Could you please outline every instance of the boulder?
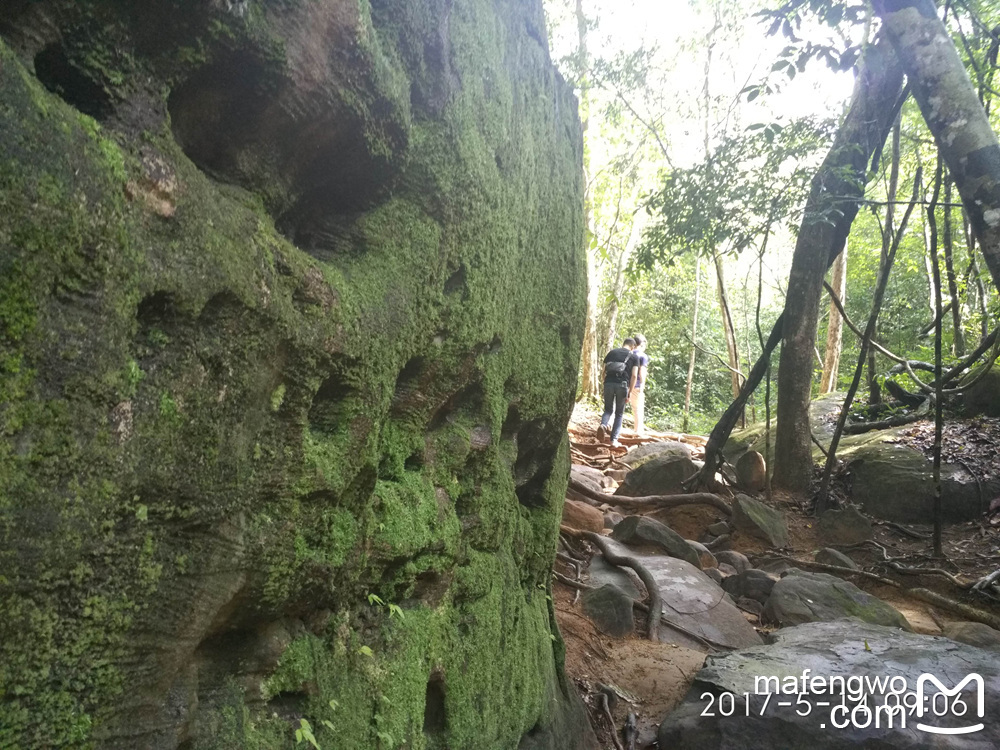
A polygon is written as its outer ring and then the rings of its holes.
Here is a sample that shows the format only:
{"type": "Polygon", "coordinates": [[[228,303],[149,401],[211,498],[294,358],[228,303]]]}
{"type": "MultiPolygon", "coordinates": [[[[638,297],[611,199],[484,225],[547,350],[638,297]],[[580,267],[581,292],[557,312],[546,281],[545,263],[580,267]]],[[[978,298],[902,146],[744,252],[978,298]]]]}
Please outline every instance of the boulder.
{"type": "Polygon", "coordinates": [[[715,507],[707,505],[684,505],[677,507],[660,509],[647,514],[647,517],[655,518],[688,539],[701,539],[709,526],[728,516],[715,507]]]}
{"type": "Polygon", "coordinates": [[[704,545],[698,542],[690,540],[686,540],[689,545],[694,549],[698,556],[699,560],[699,567],[702,569],[715,568],[718,564],[717,560],[711,551],[704,545]]]}
{"type": "Polygon", "coordinates": [[[711,568],[703,569],[703,573],[708,577],[718,584],[722,584],[724,577],[722,570],[717,567],[715,568],[711,568]]]}
{"type": "Polygon", "coordinates": [[[750,450],[740,456],[735,465],[736,475],[738,486],[750,492],[761,492],[766,486],[766,464],[763,456],[758,451],[750,450]]]}
{"type": "Polygon", "coordinates": [[[612,529],[623,520],[624,516],[620,513],[616,511],[605,511],[604,516],[604,529],[612,529]]]}
{"type": "Polygon", "coordinates": [[[563,505],[562,523],[572,528],[600,533],[605,528],[604,521],[604,514],[601,510],[586,503],[570,499],[565,499],[563,505]]]}
{"type": "Polygon", "coordinates": [[[815,553],[815,560],[820,563],[856,570],[859,566],[849,557],[843,553],[831,548],[824,548],[815,553]]]}
{"type": "Polygon", "coordinates": [[[778,511],[761,502],[740,493],[733,501],[733,509],[732,526],[737,530],[764,541],[774,548],[783,548],[789,545],[788,531],[783,515],[778,511]]]}
{"type": "MultiPolygon", "coordinates": [[[[1000,664],[994,654],[940,637],[917,635],[852,619],[804,624],[775,632],[773,644],[709,657],[704,668],[698,672],[685,700],[662,720],[658,734],[659,748],[697,748],[701,750],[924,750],[991,750],[1000,746],[1000,723],[991,718],[1000,715],[1000,664]],[[961,695],[967,710],[965,717],[935,716],[927,710],[921,718],[912,707],[921,675],[932,674],[948,689],[959,686],[972,670],[981,675],[984,683],[984,719],[977,717],[976,683],[967,684],[961,695]],[[889,722],[882,708],[881,721],[864,722],[862,713],[855,714],[859,721],[844,721],[841,704],[851,710],[865,696],[870,707],[895,706],[898,700],[885,694],[893,689],[905,690],[906,713],[889,722]],[[981,731],[963,735],[932,734],[918,729],[918,723],[938,727],[966,727],[981,721],[981,731]],[[796,678],[796,690],[776,695],[785,676],[796,678]],[[828,677],[843,678],[846,695],[839,682],[831,685],[828,677]],[[863,677],[882,678],[879,683],[862,681],[863,677]],[[735,696],[734,711],[724,696],[735,696]],[[743,695],[749,696],[748,710],[743,695]]],[[[937,690],[932,683],[924,683],[924,696],[932,699],[937,690]]]]}
{"type": "Polygon", "coordinates": [[[847,546],[870,540],[875,538],[871,522],[855,505],[850,505],[843,509],[826,511],[819,517],[816,526],[818,536],[828,544],[843,545],[847,546]]]}
{"type": "Polygon", "coordinates": [[[982,623],[974,622],[954,622],[946,625],[943,630],[944,637],[973,646],[995,652],[1000,652],[1000,631],[982,623]]]}
{"type": "Polygon", "coordinates": [[[728,523],[724,521],[720,521],[710,525],[707,528],[708,535],[709,534],[716,537],[731,533],[731,529],[728,523]]]}
{"type": "MultiPolygon", "coordinates": [[[[852,500],[862,506],[866,513],[874,517],[902,523],[933,523],[934,487],[931,462],[924,454],[906,446],[873,441],[857,448],[851,453],[848,468],[850,474],[852,500]]],[[[975,477],[961,465],[943,463],[941,467],[942,505],[943,519],[949,522],[961,522],[978,518],[986,509],[975,477]]],[[[991,487],[986,487],[982,496],[988,503],[991,487]]]]}
{"type": "Polygon", "coordinates": [[[980,378],[981,367],[975,369],[962,379],[963,384],[967,383],[971,384],[961,393],[962,403],[964,413],[969,416],[975,416],[1000,417],[1000,369],[995,365],[980,378]]]}
{"type": "MultiPolygon", "coordinates": [[[[761,643],[760,637],[721,587],[706,574],[686,561],[664,555],[632,550],[613,540],[608,541],[619,553],[632,555],[640,559],[657,582],[663,602],[661,629],[661,640],[704,650],[704,644],[690,638],[685,632],[728,647],[737,648],[761,643]],[[675,624],[679,630],[670,626],[675,624]]],[[[608,583],[616,585],[635,599],[644,599],[630,573],[607,563],[601,555],[595,555],[589,570],[592,585],[601,586],[608,583]]]]}
{"type": "Polygon", "coordinates": [[[714,553],[719,564],[726,563],[730,565],[735,569],[738,574],[751,567],[750,562],[747,557],[738,551],[730,550],[721,550],[714,553]]]}
{"type": "Polygon", "coordinates": [[[691,458],[692,452],[690,446],[677,441],[665,440],[643,444],[629,451],[620,461],[633,469],[637,468],[655,457],[670,457],[691,458]]]}
{"type": "Polygon", "coordinates": [[[588,466],[572,464],[570,474],[572,479],[581,483],[597,492],[602,492],[613,485],[612,480],[599,470],[588,466]]]}
{"type": "Polygon", "coordinates": [[[628,516],[616,525],[611,535],[612,538],[634,549],[653,549],[686,561],[697,567],[701,566],[698,552],[685,540],[670,528],[651,518],[640,516],[628,516]]]}
{"type": "Polygon", "coordinates": [[[615,494],[630,497],[671,494],[683,492],[682,483],[697,472],[697,466],[689,457],[668,452],[650,458],[650,459],[628,473],[615,494]]]}
{"type": "Polygon", "coordinates": [[[863,591],[853,584],[835,576],[817,572],[792,570],[774,585],[765,605],[764,619],[782,627],[817,621],[829,621],[847,617],[855,617],[869,623],[911,630],[909,623],[897,610],[879,599],[863,591]]]}
{"type": "Polygon", "coordinates": [[[717,569],[722,577],[725,578],[736,575],[738,571],[732,566],[721,561],[718,565],[717,569]]]}
{"type": "Polygon", "coordinates": [[[634,632],[635,626],[633,606],[635,600],[619,587],[612,584],[606,584],[597,589],[584,591],[581,597],[581,604],[583,611],[594,623],[599,630],[607,635],[615,637],[624,637],[634,632]]]}
{"type": "Polygon", "coordinates": [[[763,605],[767,602],[778,579],[758,569],[750,568],[735,575],[730,576],[725,579],[722,586],[734,599],[747,598],[757,601],[763,605]]]}

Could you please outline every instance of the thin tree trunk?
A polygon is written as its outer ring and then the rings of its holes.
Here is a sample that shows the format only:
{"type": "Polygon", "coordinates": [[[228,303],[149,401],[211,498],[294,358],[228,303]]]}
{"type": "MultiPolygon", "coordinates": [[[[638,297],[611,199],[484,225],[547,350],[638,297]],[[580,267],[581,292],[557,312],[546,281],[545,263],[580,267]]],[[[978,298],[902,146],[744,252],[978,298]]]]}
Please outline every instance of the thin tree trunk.
{"type": "MultiPolygon", "coordinates": [[[[581,370],[580,398],[595,398],[599,397],[601,355],[598,338],[598,302],[599,284],[596,248],[592,247],[592,198],[589,175],[589,159],[586,144],[589,126],[589,86],[585,72],[581,75],[579,111],[585,144],[583,161],[584,181],[586,188],[584,199],[584,215],[587,232],[584,249],[586,254],[588,287],[586,315],[581,358],[581,370]]],[[[575,12],[578,32],[578,52],[583,70],[586,70],[588,57],[587,44],[587,21],[583,8],[583,0],[576,0],[575,12]]]]}
{"type": "MultiPolygon", "coordinates": [[[[843,322],[831,298],[828,319],[827,337],[820,393],[825,394],[836,390],[838,379],[842,340],[843,322]]],[[[839,300],[844,300],[846,296],[846,279],[848,247],[846,243],[844,248],[838,256],[831,270],[831,285],[839,300]]]]}
{"type": "Polygon", "coordinates": [[[902,73],[889,44],[879,41],[866,48],[859,69],[850,109],[836,137],[830,153],[814,178],[794,252],[786,297],[782,349],[778,373],[778,400],[774,484],[797,492],[809,487],[813,470],[809,408],[812,392],[813,359],[819,304],[825,272],[843,246],[862,197],[870,155],[881,149],[896,114],[895,104],[902,87],[902,73]]]}
{"type": "MultiPolygon", "coordinates": [[[[886,261],[890,247],[893,241],[894,231],[893,226],[896,200],[898,189],[900,148],[901,114],[897,116],[893,127],[890,163],[890,174],[887,195],[886,213],[882,234],[882,241],[880,255],[880,268],[886,261]]],[[[876,352],[874,347],[870,347],[867,366],[869,393],[869,405],[876,408],[882,404],[881,386],[878,377],[878,372],[876,352]]],[[[879,335],[877,323],[872,334],[872,340],[877,340],[879,335]]]]}
{"type": "Polygon", "coordinates": [[[970,262],[966,275],[966,289],[970,288],[970,278],[976,290],[977,304],[980,314],[980,321],[981,337],[985,337],[990,329],[990,320],[987,305],[987,293],[982,278],[975,251],[976,245],[976,240],[966,213],[963,208],[963,230],[966,241],[966,245],[970,262]]]}
{"type": "Polygon", "coordinates": [[[938,15],[934,0],[874,0],[873,4],[899,57],[925,120],[953,177],[996,287],[1000,290],[1000,145],[949,34],[938,15]]]}
{"type": "Polygon", "coordinates": [[[826,460],[815,507],[816,514],[820,515],[829,508],[829,485],[836,459],[836,454],[850,408],[859,386],[868,350],[871,343],[889,276],[898,247],[910,215],[919,198],[920,184],[920,167],[918,167],[914,183],[913,197],[903,216],[899,229],[886,257],[885,262],[880,264],[879,276],[873,299],[872,308],[864,334],[860,343],[860,350],[855,372],[839,414],[837,423],[827,451],[826,460]]]}
{"type": "Polygon", "coordinates": [[[952,210],[951,206],[952,194],[952,180],[948,174],[945,185],[944,217],[942,243],[950,297],[952,306],[953,342],[953,355],[960,357],[964,356],[966,348],[958,289],[953,257],[952,222],[952,210]]]}
{"type": "Polygon", "coordinates": [[[725,285],[723,266],[721,256],[716,252],[714,259],[714,263],[716,271],[717,289],[728,356],[733,397],[738,398],[741,386],[739,354],[731,311],[725,285]]]}
{"type": "Polygon", "coordinates": [[[620,301],[624,293],[625,281],[625,270],[628,260],[642,236],[646,213],[637,211],[633,216],[629,237],[625,246],[618,255],[612,297],[609,304],[608,321],[605,339],[608,349],[614,348],[618,340],[617,321],[619,311],[620,301]]]}
{"type": "Polygon", "coordinates": [[[691,333],[691,350],[689,359],[685,395],[685,400],[683,424],[683,431],[687,432],[689,428],[690,407],[694,374],[697,352],[697,334],[701,280],[700,279],[701,259],[698,254],[694,253],[696,270],[694,300],[691,333]]]}
{"type": "MultiPolygon", "coordinates": [[[[942,529],[942,490],[940,473],[941,468],[942,430],[942,316],[938,316],[935,321],[935,439],[933,449],[933,467],[932,472],[934,488],[933,515],[934,526],[933,531],[933,550],[936,557],[942,557],[941,533],[942,529]]],[[[941,309],[942,301],[940,267],[938,259],[938,247],[937,226],[935,213],[943,174],[943,162],[939,153],[937,164],[934,192],[931,201],[926,210],[931,237],[931,249],[937,308],[941,309]]],[[[945,206],[945,212],[950,211],[950,206],[945,206]]]]}

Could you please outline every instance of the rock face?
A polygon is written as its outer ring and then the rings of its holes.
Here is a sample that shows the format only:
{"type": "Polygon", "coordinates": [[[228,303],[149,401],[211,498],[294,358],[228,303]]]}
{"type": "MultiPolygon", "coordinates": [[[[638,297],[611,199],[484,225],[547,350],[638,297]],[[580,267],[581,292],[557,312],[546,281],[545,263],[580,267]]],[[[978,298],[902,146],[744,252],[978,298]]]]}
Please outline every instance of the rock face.
{"type": "Polygon", "coordinates": [[[545,590],[569,467],[564,427],[572,405],[584,304],[581,136],[574,98],[549,62],[541,1],[459,0],[148,2],[43,0],[0,7],[0,668],[0,747],[290,748],[299,717],[308,717],[322,747],[365,748],[388,745],[418,748],[590,747],[586,722],[561,671],[561,645],[545,590]]]}
{"type": "MultiPolygon", "coordinates": [[[[1000,746],[1000,724],[988,718],[1000,713],[1000,668],[993,653],[938,637],[914,635],[852,619],[833,622],[812,623],[777,631],[774,644],[711,657],[698,674],[684,702],[664,719],[659,730],[659,747],[760,750],[788,749],[841,750],[860,748],[987,750],[1000,746]],[[962,690],[966,716],[934,716],[929,708],[920,718],[913,709],[889,723],[884,713],[866,727],[862,711],[853,722],[831,712],[844,701],[841,685],[808,681],[812,676],[844,678],[849,711],[862,693],[870,696],[872,706],[885,706],[885,692],[903,686],[898,678],[890,687],[888,680],[895,676],[906,680],[906,705],[913,706],[919,679],[924,673],[935,676],[948,690],[958,686],[971,672],[980,674],[984,684],[984,717],[977,716],[977,700],[973,683],[962,690]],[[758,685],[756,677],[799,678],[808,669],[806,690],[777,695],[772,682],[758,685]],[[918,724],[937,727],[968,727],[982,721],[983,730],[963,735],[935,734],[917,729],[918,724]],[[864,676],[883,679],[883,687],[856,682],[864,676]],[[722,694],[735,695],[735,709],[728,717],[721,714],[720,706],[728,712],[730,699],[722,694]],[[750,711],[746,710],[743,694],[750,693],[750,711]],[[765,707],[765,693],[772,694],[765,707]]],[[[931,683],[923,689],[929,706],[938,690],[931,683]]],[[[948,706],[956,706],[957,696],[948,699],[948,706]]]]}
{"type": "Polygon", "coordinates": [[[827,621],[850,617],[855,617],[869,623],[911,630],[908,622],[897,610],[849,582],[828,574],[793,570],[774,584],[765,606],[764,619],[782,627],[817,621],[827,621]]]}

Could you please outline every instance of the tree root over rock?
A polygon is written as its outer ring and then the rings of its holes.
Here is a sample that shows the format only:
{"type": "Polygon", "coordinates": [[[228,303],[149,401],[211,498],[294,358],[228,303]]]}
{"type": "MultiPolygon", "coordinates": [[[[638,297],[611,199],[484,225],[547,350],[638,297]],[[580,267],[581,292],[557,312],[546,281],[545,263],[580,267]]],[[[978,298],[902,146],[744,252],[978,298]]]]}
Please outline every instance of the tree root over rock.
{"type": "Polygon", "coordinates": [[[571,478],[568,486],[576,495],[585,497],[598,502],[630,510],[650,510],[696,504],[709,505],[716,508],[728,516],[732,514],[732,509],[729,503],[720,495],[707,492],[703,492],[633,497],[627,497],[598,492],[571,478]]]}
{"type": "Polygon", "coordinates": [[[648,639],[654,642],[659,642],[659,626],[662,610],[662,601],[657,584],[651,573],[640,560],[632,556],[619,554],[612,549],[608,539],[594,532],[586,531],[580,531],[562,525],[561,532],[569,536],[585,539],[591,542],[600,549],[604,557],[612,564],[621,567],[627,567],[635,571],[646,588],[649,600],[648,639]]]}

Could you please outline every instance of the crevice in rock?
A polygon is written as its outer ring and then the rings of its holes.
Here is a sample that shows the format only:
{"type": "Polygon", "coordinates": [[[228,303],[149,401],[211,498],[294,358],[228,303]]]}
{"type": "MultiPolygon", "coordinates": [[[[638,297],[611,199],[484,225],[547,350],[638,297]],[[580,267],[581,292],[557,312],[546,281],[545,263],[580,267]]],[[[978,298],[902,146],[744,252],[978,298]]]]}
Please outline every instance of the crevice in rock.
{"type": "Polygon", "coordinates": [[[345,422],[348,414],[348,403],[355,394],[355,389],[346,379],[343,373],[333,371],[321,385],[313,398],[308,414],[309,428],[314,431],[330,434],[338,432],[345,422]]]}
{"type": "Polygon", "coordinates": [[[51,43],[35,55],[34,66],[36,75],[45,88],[78,110],[99,120],[108,117],[113,112],[113,104],[110,96],[103,86],[94,80],[70,61],[62,44],[51,43]]]}
{"type": "Polygon", "coordinates": [[[444,293],[447,295],[461,295],[464,300],[467,296],[468,292],[467,281],[467,271],[465,265],[461,264],[458,269],[453,272],[444,285],[444,293]]]}
{"type": "Polygon", "coordinates": [[[442,427],[449,422],[453,422],[460,415],[467,415],[473,418],[481,412],[485,396],[481,383],[475,382],[467,385],[449,398],[435,412],[429,424],[429,430],[433,431],[442,427]]]}
{"type": "Polygon", "coordinates": [[[423,730],[425,734],[434,735],[443,734],[447,728],[447,721],[445,697],[445,685],[443,673],[435,672],[430,675],[426,689],[424,719],[423,730]]]}
{"type": "Polygon", "coordinates": [[[531,508],[545,507],[546,499],[543,492],[544,486],[551,474],[555,456],[561,437],[559,431],[552,429],[546,419],[535,419],[521,426],[517,433],[517,456],[513,469],[517,498],[522,505],[531,508]]]}

